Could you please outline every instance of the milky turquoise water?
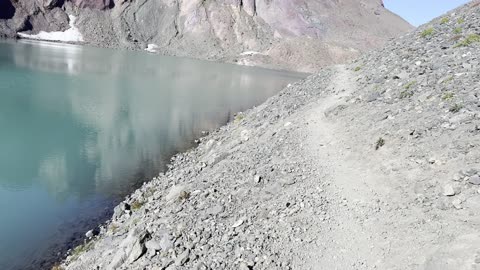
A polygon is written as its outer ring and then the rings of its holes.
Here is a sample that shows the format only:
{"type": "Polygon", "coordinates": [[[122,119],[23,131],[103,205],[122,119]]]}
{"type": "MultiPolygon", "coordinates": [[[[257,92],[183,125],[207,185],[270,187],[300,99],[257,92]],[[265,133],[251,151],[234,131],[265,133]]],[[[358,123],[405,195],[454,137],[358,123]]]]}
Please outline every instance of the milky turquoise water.
{"type": "Polygon", "coordinates": [[[134,189],[163,170],[171,154],[188,149],[203,130],[212,130],[227,122],[236,113],[261,103],[290,83],[300,79],[304,75],[178,58],[158,56],[140,52],[132,52],[46,43],[0,43],[0,269],[40,269],[48,267],[65,249],[78,242],[85,232],[109,217],[113,206],[134,189]]]}

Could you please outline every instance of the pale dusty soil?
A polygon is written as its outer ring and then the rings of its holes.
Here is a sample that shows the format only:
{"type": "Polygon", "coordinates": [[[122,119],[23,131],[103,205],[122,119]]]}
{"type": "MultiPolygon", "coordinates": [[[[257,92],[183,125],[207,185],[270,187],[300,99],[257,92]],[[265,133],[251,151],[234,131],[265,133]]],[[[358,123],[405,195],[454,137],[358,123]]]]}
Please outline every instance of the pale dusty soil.
{"type": "MultiPolygon", "coordinates": [[[[347,104],[349,97],[357,92],[354,72],[346,70],[344,66],[338,66],[338,71],[330,86],[337,91],[335,95],[322,99],[297,118],[305,119],[305,129],[301,130],[306,142],[304,149],[305,158],[314,160],[319,168],[325,169],[328,186],[326,192],[332,201],[330,209],[331,223],[327,226],[322,226],[319,246],[310,260],[300,269],[426,269],[430,270],[449,269],[480,269],[480,238],[478,233],[479,217],[474,213],[459,213],[455,210],[445,211],[436,209],[428,210],[421,205],[410,205],[419,195],[413,191],[417,180],[415,172],[403,170],[395,171],[388,170],[389,164],[397,164],[400,168],[408,157],[404,155],[392,155],[391,149],[382,149],[375,151],[366,148],[357,138],[363,134],[357,134],[340,119],[326,116],[341,105],[347,104]]],[[[434,172],[430,177],[437,177],[434,172]]],[[[450,169],[455,172],[455,166],[450,169]]]]}

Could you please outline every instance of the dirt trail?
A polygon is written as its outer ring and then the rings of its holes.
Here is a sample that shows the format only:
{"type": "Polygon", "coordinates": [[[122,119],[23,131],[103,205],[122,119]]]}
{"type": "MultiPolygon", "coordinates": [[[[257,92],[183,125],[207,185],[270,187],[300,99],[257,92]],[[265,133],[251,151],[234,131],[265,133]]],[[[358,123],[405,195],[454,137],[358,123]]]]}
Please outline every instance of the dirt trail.
{"type": "MultiPolygon", "coordinates": [[[[305,131],[308,135],[306,157],[316,161],[318,167],[323,167],[327,174],[328,188],[326,192],[330,197],[330,225],[323,228],[322,239],[317,255],[307,263],[309,269],[433,269],[430,262],[439,246],[440,232],[444,226],[455,221],[442,219],[435,213],[427,213],[420,207],[409,205],[416,200],[416,194],[408,192],[402,185],[408,180],[408,172],[394,174],[386,169],[389,162],[401,162],[407,157],[399,156],[391,156],[390,150],[380,151],[372,150],[372,145],[365,147],[347,129],[341,118],[334,116],[350,102],[356,91],[355,73],[342,66],[337,66],[338,71],[330,86],[336,94],[321,100],[310,109],[304,112],[307,125],[305,131]]],[[[449,228],[451,234],[455,234],[454,228],[449,228]]],[[[452,257],[459,256],[457,251],[452,257]]],[[[476,242],[469,237],[470,241],[476,242]]]]}

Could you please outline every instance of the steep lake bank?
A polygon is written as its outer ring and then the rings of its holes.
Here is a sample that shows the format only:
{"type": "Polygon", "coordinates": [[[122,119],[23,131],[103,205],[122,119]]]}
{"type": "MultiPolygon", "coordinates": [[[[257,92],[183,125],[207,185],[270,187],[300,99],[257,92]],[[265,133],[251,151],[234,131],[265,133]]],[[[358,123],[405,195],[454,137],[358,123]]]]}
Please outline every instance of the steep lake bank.
{"type": "Polygon", "coordinates": [[[215,129],[233,118],[235,113],[259,104],[292,82],[304,78],[303,74],[290,73],[171,57],[163,57],[142,53],[46,43],[0,43],[0,139],[1,143],[0,164],[0,269],[37,269],[46,267],[66,249],[80,240],[85,232],[109,217],[114,206],[137,187],[163,170],[171,155],[189,148],[202,131],[215,129]]]}

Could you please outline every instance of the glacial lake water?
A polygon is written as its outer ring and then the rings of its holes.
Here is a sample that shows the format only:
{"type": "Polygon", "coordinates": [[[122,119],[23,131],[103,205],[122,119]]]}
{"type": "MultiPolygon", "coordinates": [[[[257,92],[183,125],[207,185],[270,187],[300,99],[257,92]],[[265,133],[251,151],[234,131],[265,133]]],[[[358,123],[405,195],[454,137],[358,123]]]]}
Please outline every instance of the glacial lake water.
{"type": "Polygon", "coordinates": [[[66,250],[81,241],[86,231],[105,221],[111,215],[113,207],[128,194],[163,170],[172,154],[192,147],[194,139],[200,136],[202,131],[215,129],[233,118],[234,114],[260,104],[289,84],[305,76],[299,74],[154,55],[146,53],[34,42],[1,42],[0,47],[0,270],[45,269],[66,250]]]}

